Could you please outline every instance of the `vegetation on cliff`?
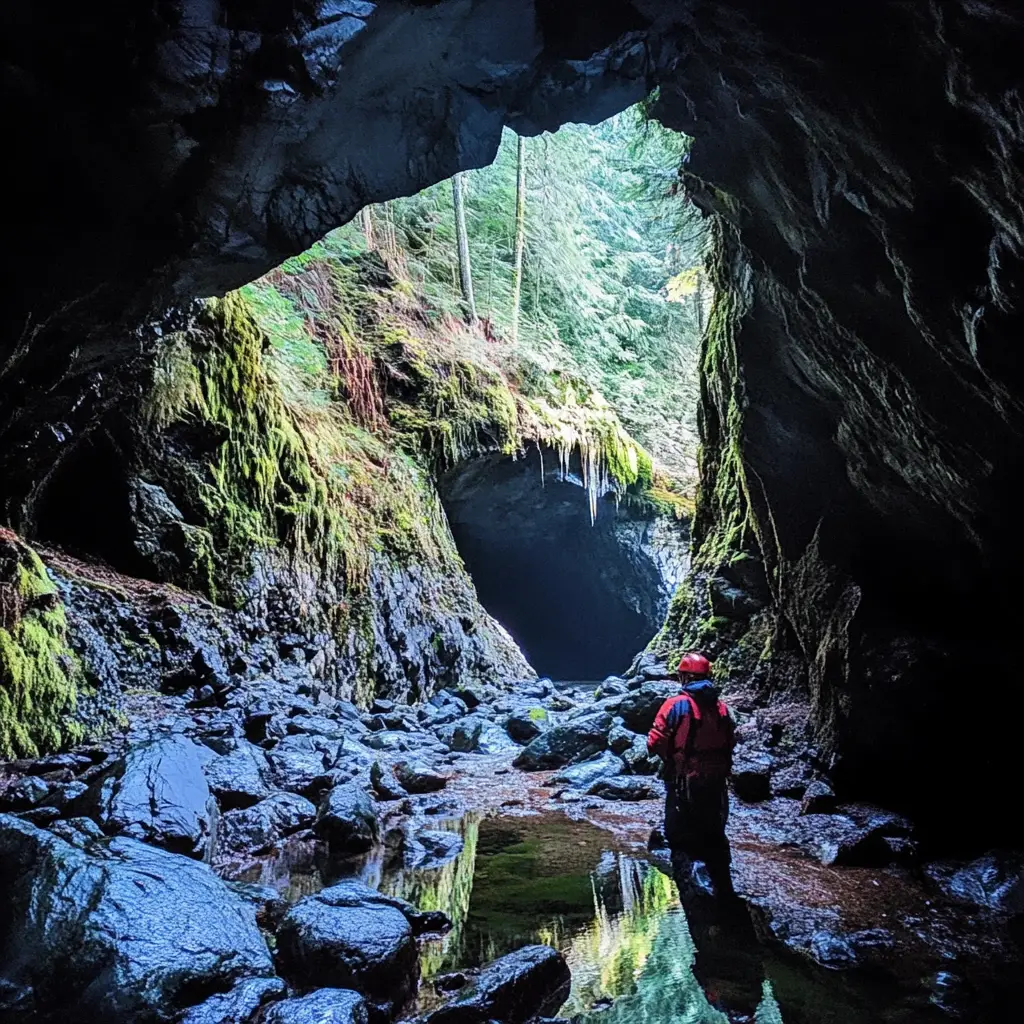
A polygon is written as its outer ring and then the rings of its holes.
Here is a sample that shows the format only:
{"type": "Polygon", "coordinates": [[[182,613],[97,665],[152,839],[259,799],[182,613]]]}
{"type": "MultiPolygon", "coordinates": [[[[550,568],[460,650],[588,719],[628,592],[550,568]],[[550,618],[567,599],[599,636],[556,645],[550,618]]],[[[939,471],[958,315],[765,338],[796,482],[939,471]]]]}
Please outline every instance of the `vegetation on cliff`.
{"type": "Polygon", "coordinates": [[[56,588],[36,553],[9,531],[0,527],[0,759],[35,755],[81,737],[81,729],[68,717],[75,705],[80,667],[67,644],[65,613],[56,588]]]}

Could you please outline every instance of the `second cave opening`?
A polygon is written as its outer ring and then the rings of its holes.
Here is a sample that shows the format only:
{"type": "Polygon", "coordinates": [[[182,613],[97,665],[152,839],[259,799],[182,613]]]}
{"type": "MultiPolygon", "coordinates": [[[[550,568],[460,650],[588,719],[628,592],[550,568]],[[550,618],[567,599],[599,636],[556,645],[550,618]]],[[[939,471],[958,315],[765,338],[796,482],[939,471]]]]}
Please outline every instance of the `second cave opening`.
{"type": "Polygon", "coordinates": [[[454,537],[484,606],[507,628],[539,674],[560,680],[597,680],[623,671],[660,628],[673,590],[686,571],[687,539],[681,524],[616,504],[612,495],[601,497],[593,523],[577,455],[571,460],[568,474],[560,472],[557,452],[534,448],[518,459],[494,454],[462,464],[445,474],[439,485],[454,537]]]}

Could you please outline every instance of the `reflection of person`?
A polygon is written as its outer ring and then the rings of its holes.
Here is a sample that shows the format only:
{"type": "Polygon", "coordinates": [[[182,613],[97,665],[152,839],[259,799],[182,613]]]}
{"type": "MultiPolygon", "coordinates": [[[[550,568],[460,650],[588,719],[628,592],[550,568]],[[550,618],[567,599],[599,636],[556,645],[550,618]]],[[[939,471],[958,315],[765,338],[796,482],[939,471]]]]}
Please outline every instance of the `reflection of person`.
{"type": "Polygon", "coordinates": [[[735,724],[710,679],[711,665],[707,658],[698,653],[688,653],[681,659],[678,670],[683,692],[666,700],[659,711],[648,737],[648,751],[663,760],[666,786],[665,835],[672,852],[674,864],[678,858],[705,863],[715,893],[731,896],[730,853],[725,830],[729,809],[727,782],[732,766],[732,755],[735,744],[735,724]]]}

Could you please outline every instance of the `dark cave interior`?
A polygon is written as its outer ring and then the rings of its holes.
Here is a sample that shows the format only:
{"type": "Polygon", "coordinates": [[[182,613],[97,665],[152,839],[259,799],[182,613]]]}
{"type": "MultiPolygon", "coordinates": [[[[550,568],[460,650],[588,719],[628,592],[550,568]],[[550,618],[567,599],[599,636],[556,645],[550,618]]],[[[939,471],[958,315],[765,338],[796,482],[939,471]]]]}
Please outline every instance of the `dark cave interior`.
{"type": "Polygon", "coordinates": [[[455,540],[485,607],[508,629],[538,673],[560,680],[596,680],[624,671],[637,651],[645,647],[660,626],[668,598],[656,565],[645,545],[636,543],[625,513],[609,495],[598,501],[598,515],[592,524],[577,455],[566,478],[559,476],[557,452],[546,450],[542,461],[535,447],[521,459],[493,455],[458,466],[441,480],[441,493],[455,540]]]}

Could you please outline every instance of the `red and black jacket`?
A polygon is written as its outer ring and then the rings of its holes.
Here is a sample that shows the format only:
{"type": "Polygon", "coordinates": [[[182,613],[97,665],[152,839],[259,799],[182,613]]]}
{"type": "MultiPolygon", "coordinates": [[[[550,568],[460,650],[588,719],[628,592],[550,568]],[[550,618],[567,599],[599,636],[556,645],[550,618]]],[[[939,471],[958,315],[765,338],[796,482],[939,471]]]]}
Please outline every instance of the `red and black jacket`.
{"type": "Polygon", "coordinates": [[[718,699],[714,686],[708,681],[699,681],[684,688],[682,693],[665,701],[658,713],[648,737],[648,752],[665,760],[675,778],[715,777],[726,778],[731,771],[733,750],[735,746],[735,725],[724,702],[718,699]]]}

